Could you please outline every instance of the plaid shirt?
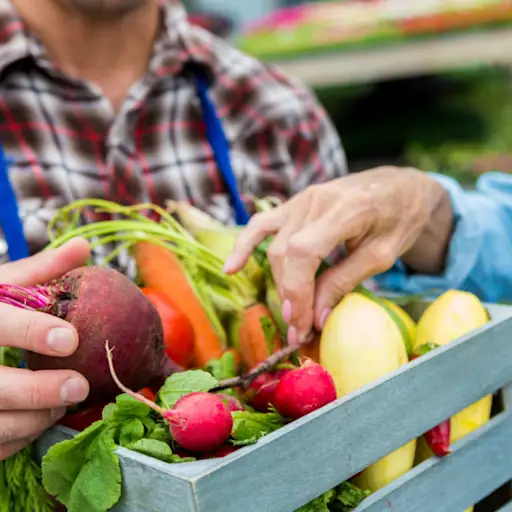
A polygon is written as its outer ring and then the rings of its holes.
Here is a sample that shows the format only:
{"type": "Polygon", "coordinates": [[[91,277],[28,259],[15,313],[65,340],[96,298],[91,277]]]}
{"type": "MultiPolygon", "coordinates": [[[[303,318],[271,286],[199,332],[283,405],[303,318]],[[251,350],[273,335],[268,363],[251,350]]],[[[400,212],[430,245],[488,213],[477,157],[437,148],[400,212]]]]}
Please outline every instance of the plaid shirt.
{"type": "Polygon", "coordinates": [[[202,67],[213,80],[210,92],[230,144],[232,163],[242,193],[258,197],[269,195],[288,197],[310,185],[343,175],[346,171],[346,161],[339,139],[322,108],[300,83],[238,51],[202,29],[190,26],[180,4],[169,0],[162,5],[163,27],[154,47],[147,74],[132,86],[119,111],[115,113],[97,86],[66,76],[52,64],[44,47],[23,24],[9,0],[0,0],[0,139],[5,151],[14,161],[11,171],[11,179],[18,197],[26,235],[32,252],[40,250],[47,243],[46,226],[58,208],[80,198],[99,197],[125,204],[148,202],[162,204],[169,199],[187,201],[226,223],[232,222],[232,211],[210,147],[206,139],[202,115],[193,80],[185,64],[193,63],[202,67]]]}

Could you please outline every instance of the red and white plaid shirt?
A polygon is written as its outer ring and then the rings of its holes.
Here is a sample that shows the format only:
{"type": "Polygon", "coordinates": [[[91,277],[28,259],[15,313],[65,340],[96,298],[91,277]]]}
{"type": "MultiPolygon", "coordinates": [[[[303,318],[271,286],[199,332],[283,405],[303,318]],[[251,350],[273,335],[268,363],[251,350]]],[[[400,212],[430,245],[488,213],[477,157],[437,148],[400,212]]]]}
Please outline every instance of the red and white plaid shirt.
{"type": "Polygon", "coordinates": [[[147,74],[132,87],[116,114],[97,86],[66,76],[52,64],[44,47],[23,24],[9,0],[0,0],[0,140],[7,155],[13,159],[11,178],[18,197],[26,235],[33,253],[47,243],[46,226],[58,208],[80,198],[104,198],[126,204],[149,202],[162,204],[169,199],[188,201],[226,223],[231,221],[232,211],[210,147],[206,139],[202,115],[193,80],[187,72],[185,64],[192,62],[203,67],[214,80],[210,92],[230,144],[232,163],[242,192],[255,196],[277,195],[286,198],[312,184],[338,177],[346,173],[346,161],[338,136],[320,105],[300,83],[242,53],[202,29],[190,26],[179,2],[167,1],[162,7],[163,29],[155,45],[147,74]]]}

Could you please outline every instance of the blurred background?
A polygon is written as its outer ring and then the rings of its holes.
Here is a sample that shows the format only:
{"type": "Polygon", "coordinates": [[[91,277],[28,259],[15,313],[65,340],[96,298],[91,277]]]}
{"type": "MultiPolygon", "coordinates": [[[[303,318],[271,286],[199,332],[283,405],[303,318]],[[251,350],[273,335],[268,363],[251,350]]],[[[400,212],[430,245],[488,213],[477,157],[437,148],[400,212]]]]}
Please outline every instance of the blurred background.
{"type": "Polygon", "coordinates": [[[313,89],[328,111],[343,140],[352,172],[382,164],[414,165],[424,170],[440,172],[451,175],[470,187],[479,174],[491,170],[512,171],[512,79],[512,0],[338,0],[332,1],[278,0],[185,0],[192,21],[231,41],[235,46],[296,76],[313,89]]]}

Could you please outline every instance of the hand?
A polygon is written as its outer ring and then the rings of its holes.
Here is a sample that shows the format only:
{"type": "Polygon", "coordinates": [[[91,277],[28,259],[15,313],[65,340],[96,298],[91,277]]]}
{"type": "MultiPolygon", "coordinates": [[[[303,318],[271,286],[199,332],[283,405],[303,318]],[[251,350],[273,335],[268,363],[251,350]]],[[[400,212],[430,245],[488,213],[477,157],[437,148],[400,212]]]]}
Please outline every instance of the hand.
{"type": "Polygon", "coordinates": [[[226,273],[234,273],[242,269],[255,247],[268,236],[276,236],[267,253],[273,274],[283,305],[283,318],[289,325],[289,342],[294,344],[310,332],[313,325],[320,331],[331,310],[342,297],[366,279],[390,269],[398,257],[403,257],[407,264],[412,263],[418,271],[438,271],[442,268],[447,245],[451,236],[452,216],[449,198],[443,188],[432,178],[419,170],[382,167],[311,187],[272,211],[255,215],[239,237],[225,267],[226,273]],[[320,264],[335,248],[344,243],[348,255],[334,267],[326,271],[315,281],[315,276],[320,264]]]}
{"type": "MultiPolygon", "coordinates": [[[[5,367],[0,367],[0,462],[21,450],[66,413],[66,406],[83,401],[88,395],[89,385],[85,378],[76,372],[64,370],[54,371],[35,371],[5,367]]],[[[0,303],[0,346],[19,348],[54,356],[67,356],[72,354],[78,346],[78,336],[76,330],[67,322],[43,313],[31,312],[0,303]]],[[[86,241],[76,238],[59,249],[45,251],[27,259],[0,266],[0,282],[26,286],[45,283],[85,263],[89,254],[89,247],[86,241]]]]}

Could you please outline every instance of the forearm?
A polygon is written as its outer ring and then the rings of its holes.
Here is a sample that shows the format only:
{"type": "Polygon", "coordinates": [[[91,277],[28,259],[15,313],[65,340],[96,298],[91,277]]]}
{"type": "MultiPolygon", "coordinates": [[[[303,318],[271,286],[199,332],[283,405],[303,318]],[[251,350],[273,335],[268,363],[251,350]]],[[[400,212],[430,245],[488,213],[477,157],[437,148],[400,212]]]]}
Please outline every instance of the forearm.
{"type": "Polygon", "coordinates": [[[416,242],[404,255],[402,259],[406,266],[418,273],[425,274],[439,274],[443,272],[445,267],[447,254],[454,226],[454,217],[449,195],[445,189],[436,181],[428,176],[424,177],[429,181],[424,184],[429,185],[430,204],[429,221],[422,233],[416,242]]]}

